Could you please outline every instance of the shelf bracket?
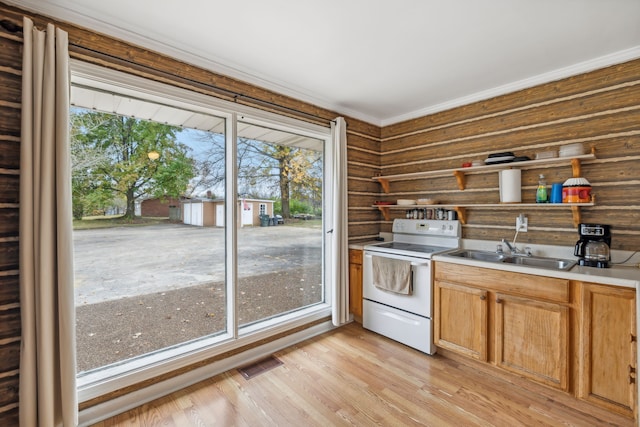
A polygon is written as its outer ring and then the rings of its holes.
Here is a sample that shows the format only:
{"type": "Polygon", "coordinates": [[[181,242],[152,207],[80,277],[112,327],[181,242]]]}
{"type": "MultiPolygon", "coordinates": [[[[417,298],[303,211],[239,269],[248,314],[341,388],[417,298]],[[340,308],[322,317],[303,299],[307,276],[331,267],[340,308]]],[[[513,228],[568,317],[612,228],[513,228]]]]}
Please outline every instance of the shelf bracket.
{"type": "Polygon", "coordinates": [[[462,225],[465,225],[466,223],[466,209],[462,207],[455,207],[454,210],[456,211],[458,220],[459,220],[462,225]]]}
{"type": "MultiPolygon", "coordinates": [[[[571,161],[572,170],[573,178],[578,178],[582,176],[581,169],[581,160],[579,159],[573,158],[571,161]]],[[[595,147],[591,147],[591,153],[594,157],[595,155],[595,147]]]]}
{"type": "Polygon", "coordinates": [[[385,193],[389,193],[390,187],[389,180],[384,178],[376,178],[382,187],[382,188],[385,193]]]}
{"type": "Polygon", "coordinates": [[[572,171],[574,179],[575,178],[581,177],[581,163],[579,159],[574,159],[571,160],[572,171]]]}
{"type": "Polygon", "coordinates": [[[578,206],[571,206],[571,208],[573,219],[573,224],[575,228],[577,228],[581,222],[581,214],[580,207],[578,206]]]}
{"type": "MultiPolygon", "coordinates": [[[[581,220],[581,207],[579,206],[571,206],[573,221],[573,226],[577,228],[582,221],[581,220]]],[[[595,195],[591,195],[591,201],[594,205],[596,202],[595,195]]]]}
{"type": "Polygon", "coordinates": [[[382,213],[386,221],[389,221],[390,219],[389,208],[385,206],[378,206],[379,211],[382,213]]]}
{"type": "Polygon", "coordinates": [[[457,170],[453,172],[453,173],[456,179],[458,186],[458,187],[462,192],[465,188],[465,174],[461,171],[457,170]]]}

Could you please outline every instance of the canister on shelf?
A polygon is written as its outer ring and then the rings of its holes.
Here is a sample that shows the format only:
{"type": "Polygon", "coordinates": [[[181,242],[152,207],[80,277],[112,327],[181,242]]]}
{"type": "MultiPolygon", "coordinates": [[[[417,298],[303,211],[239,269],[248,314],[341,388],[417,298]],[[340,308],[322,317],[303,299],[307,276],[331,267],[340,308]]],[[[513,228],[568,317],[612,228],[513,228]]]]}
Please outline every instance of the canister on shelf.
{"type": "Polygon", "coordinates": [[[591,186],[588,180],[584,178],[570,178],[563,183],[562,198],[563,203],[587,203],[591,201],[591,186]]]}

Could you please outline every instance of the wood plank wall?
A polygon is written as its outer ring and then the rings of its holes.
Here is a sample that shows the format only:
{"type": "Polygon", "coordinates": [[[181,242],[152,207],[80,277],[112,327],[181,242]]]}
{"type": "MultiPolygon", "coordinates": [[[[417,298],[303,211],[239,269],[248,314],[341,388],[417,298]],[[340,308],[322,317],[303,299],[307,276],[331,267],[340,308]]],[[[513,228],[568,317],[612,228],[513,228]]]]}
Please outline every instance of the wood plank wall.
{"type": "MultiPolygon", "coordinates": [[[[491,153],[512,151],[515,155],[535,158],[535,153],[555,149],[566,144],[580,142],[588,149],[595,147],[597,159],[582,162],[582,175],[590,181],[597,206],[581,209],[583,222],[605,223],[613,226],[613,249],[640,250],[640,59],[617,65],[431,115],[385,127],[382,131],[380,174],[385,175],[460,167],[463,162],[486,158],[491,153]]],[[[392,182],[390,194],[378,193],[381,200],[432,198],[444,203],[499,203],[498,172],[468,175],[466,190],[458,190],[454,177],[431,178],[412,181],[392,182]]],[[[571,210],[522,209],[529,219],[529,231],[518,236],[520,242],[571,245],[577,240],[577,229],[573,226],[571,210]]],[[[521,210],[493,210],[474,208],[467,211],[468,223],[463,228],[463,237],[496,241],[503,237],[512,239],[515,229],[515,218],[521,210]]],[[[544,174],[548,183],[562,182],[571,177],[571,166],[522,170],[522,202],[534,203],[539,173],[544,174]]],[[[381,231],[390,231],[391,223],[380,217],[381,231]]],[[[391,211],[394,217],[402,216],[405,211],[391,211]]]]}
{"type": "Polygon", "coordinates": [[[0,26],[0,425],[18,425],[18,394],[20,339],[21,335],[19,301],[18,252],[18,216],[20,149],[20,129],[22,38],[21,30],[15,33],[0,26]]]}
{"type": "MultiPolygon", "coordinates": [[[[82,28],[41,16],[0,3],[0,100],[0,425],[17,425],[20,335],[19,284],[18,266],[19,154],[21,91],[22,35],[21,28],[23,15],[29,16],[39,28],[44,28],[49,21],[69,32],[71,57],[209,95],[326,126],[340,114],[229,78],[82,28]]],[[[376,192],[369,178],[379,169],[379,152],[380,128],[346,116],[347,123],[349,172],[354,164],[359,171],[348,181],[349,189],[355,185],[355,192],[376,192]]],[[[358,228],[356,232],[373,235],[377,233],[378,224],[374,221],[358,228]]],[[[359,222],[359,211],[349,209],[350,222],[359,222]]],[[[368,208],[366,213],[375,220],[368,208]]]]}

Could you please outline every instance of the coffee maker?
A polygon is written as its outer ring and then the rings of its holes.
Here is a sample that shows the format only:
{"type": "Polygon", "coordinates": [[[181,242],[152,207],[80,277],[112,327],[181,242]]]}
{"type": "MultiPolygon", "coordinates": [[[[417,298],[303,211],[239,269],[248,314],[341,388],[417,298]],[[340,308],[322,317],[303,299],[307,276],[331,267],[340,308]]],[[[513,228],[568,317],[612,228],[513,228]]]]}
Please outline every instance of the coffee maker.
{"type": "Polygon", "coordinates": [[[610,266],[611,226],[609,225],[580,223],[578,230],[580,238],[575,245],[574,255],[580,258],[578,264],[582,266],[588,266],[602,268],[606,268],[610,266]]]}

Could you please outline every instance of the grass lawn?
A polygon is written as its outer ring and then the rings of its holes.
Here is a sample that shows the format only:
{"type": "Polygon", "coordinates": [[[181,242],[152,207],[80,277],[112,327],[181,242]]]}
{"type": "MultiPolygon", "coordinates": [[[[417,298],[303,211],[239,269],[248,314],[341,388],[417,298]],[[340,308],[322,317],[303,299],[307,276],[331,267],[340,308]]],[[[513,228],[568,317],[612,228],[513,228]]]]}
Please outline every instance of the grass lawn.
{"type": "Polygon", "coordinates": [[[142,226],[160,224],[169,222],[169,218],[145,217],[136,217],[134,220],[125,218],[121,215],[106,215],[102,216],[91,216],[85,217],[81,220],[73,220],[73,229],[76,230],[117,227],[120,226],[142,226]]]}
{"type": "Polygon", "coordinates": [[[285,225],[295,227],[316,228],[320,228],[322,225],[322,219],[303,220],[297,219],[285,219],[285,225]]]}
{"type": "MultiPolygon", "coordinates": [[[[169,219],[165,217],[137,217],[133,220],[124,218],[122,215],[102,215],[98,216],[87,216],[80,220],[73,219],[73,229],[78,230],[130,226],[143,226],[170,223],[169,219]]],[[[294,219],[288,219],[284,221],[286,225],[294,227],[319,228],[323,225],[321,219],[306,220],[294,219]]]]}

